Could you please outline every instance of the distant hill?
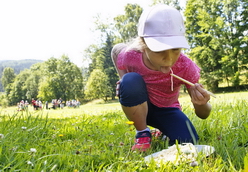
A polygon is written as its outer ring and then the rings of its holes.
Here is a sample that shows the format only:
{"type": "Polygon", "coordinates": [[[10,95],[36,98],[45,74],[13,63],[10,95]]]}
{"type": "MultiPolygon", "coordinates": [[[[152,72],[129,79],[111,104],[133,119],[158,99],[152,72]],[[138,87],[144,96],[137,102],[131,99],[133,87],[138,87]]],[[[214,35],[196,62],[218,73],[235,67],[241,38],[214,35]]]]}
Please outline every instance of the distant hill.
{"type": "Polygon", "coordinates": [[[9,67],[13,68],[15,72],[15,74],[18,74],[25,69],[29,69],[32,65],[38,63],[43,62],[42,60],[30,59],[26,59],[22,60],[0,60],[0,92],[4,91],[3,90],[1,82],[1,79],[4,68],[9,67]]]}

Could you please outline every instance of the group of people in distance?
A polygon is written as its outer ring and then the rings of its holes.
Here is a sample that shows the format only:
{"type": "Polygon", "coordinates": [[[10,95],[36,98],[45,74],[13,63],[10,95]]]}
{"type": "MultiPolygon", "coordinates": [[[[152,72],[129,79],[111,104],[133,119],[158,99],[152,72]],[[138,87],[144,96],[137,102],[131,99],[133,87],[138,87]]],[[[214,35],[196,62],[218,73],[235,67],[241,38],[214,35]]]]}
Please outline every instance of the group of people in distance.
{"type": "MultiPolygon", "coordinates": [[[[45,109],[56,109],[58,108],[63,109],[64,107],[65,106],[69,107],[73,107],[75,108],[80,106],[81,104],[79,100],[72,100],[64,102],[61,98],[59,99],[52,99],[51,103],[52,105],[50,108],[49,105],[48,101],[45,102],[45,109]]],[[[38,99],[36,100],[33,98],[32,97],[31,104],[33,106],[34,110],[42,110],[44,108],[43,105],[42,101],[38,99]]],[[[29,105],[29,102],[26,100],[21,100],[21,101],[17,103],[17,110],[20,111],[27,110],[29,105]]]]}
{"type": "Polygon", "coordinates": [[[26,109],[27,109],[29,104],[27,100],[23,101],[25,100],[21,100],[21,101],[17,103],[17,105],[18,111],[22,111],[26,109]]]}
{"type": "MultiPolygon", "coordinates": [[[[75,99],[68,101],[67,100],[64,104],[64,102],[61,98],[59,99],[53,99],[52,102],[52,106],[51,108],[56,109],[58,108],[63,109],[65,105],[66,106],[69,107],[73,107],[75,108],[80,106],[81,104],[79,100],[73,100],[75,99]]],[[[51,109],[48,107],[47,106],[47,101],[46,103],[46,109],[51,109]]]]}
{"type": "Polygon", "coordinates": [[[35,100],[36,99],[32,98],[31,102],[34,109],[35,110],[40,110],[38,109],[42,110],[42,101],[38,100],[39,99],[35,100]]]}

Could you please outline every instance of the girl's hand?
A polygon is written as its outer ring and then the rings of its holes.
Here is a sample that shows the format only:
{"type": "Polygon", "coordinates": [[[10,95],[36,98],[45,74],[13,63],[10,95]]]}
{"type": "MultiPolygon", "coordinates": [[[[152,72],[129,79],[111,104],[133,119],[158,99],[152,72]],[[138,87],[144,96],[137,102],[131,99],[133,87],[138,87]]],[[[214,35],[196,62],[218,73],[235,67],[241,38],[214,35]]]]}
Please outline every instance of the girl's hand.
{"type": "Polygon", "coordinates": [[[202,85],[197,83],[189,89],[192,103],[195,105],[203,105],[207,104],[207,103],[210,99],[210,95],[208,94],[206,90],[204,90],[202,85]]]}
{"type": "Polygon", "coordinates": [[[121,80],[120,80],[116,82],[116,96],[119,96],[119,89],[121,80]]]}

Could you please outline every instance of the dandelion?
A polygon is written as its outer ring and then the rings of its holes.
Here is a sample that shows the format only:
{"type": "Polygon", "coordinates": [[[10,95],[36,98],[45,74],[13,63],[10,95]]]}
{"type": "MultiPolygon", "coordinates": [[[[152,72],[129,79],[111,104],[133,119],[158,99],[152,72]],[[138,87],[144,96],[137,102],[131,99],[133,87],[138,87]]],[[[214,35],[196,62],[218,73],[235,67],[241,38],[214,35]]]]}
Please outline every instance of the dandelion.
{"type": "Polygon", "coordinates": [[[36,153],[37,151],[35,148],[31,148],[30,151],[32,153],[36,153]]]}
{"type": "Polygon", "coordinates": [[[133,125],[135,123],[132,121],[127,121],[126,123],[130,125],[133,125]]]}
{"type": "Polygon", "coordinates": [[[3,139],[4,138],[4,134],[0,134],[0,139],[3,139]]]}
{"type": "Polygon", "coordinates": [[[64,135],[63,134],[59,134],[59,137],[63,137],[64,135]]]}
{"type": "Polygon", "coordinates": [[[26,127],[22,127],[21,126],[22,130],[26,130],[28,128],[26,127]]]}

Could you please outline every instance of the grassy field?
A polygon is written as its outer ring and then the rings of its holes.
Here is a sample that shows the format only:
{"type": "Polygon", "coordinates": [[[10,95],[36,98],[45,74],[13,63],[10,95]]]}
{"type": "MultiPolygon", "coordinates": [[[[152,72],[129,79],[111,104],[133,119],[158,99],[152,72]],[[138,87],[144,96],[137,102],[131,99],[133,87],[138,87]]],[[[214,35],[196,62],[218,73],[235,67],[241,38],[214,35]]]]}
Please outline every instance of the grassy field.
{"type": "Polygon", "coordinates": [[[188,96],[182,96],[180,99],[184,112],[188,115],[197,129],[200,139],[198,144],[215,146],[216,152],[208,158],[198,159],[198,165],[193,167],[186,163],[182,163],[176,166],[172,164],[163,164],[159,167],[154,163],[146,164],[143,157],[166,148],[168,143],[159,139],[154,139],[152,145],[152,149],[145,153],[133,152],[130,149],[134,142],[135,131],[133,126],[126,124],[127,120],[118,102],[104,104],[100,104],[95,102],[80,106],[78,109],[73,109],[65,108],[61,110],[50,110],[34,111],[30,106],[28,111],[17,112],[16,107],[0,109],[0,171],[19,171],[23,172],[38,171],[48,172],[46,171],[85,172],[99,172],[103,171],[110,172],[141,172],[188,171],[192,172],[227,171],[248,171],[248,147],[247,143],[248,139],[248,92],[242,92],[238,93],[217,94],[217,98],[211,100],[213,110],[210,117],[205,120],[200,120],[195,116],[188,96]]]}

